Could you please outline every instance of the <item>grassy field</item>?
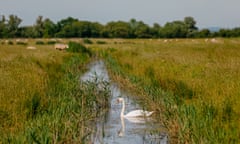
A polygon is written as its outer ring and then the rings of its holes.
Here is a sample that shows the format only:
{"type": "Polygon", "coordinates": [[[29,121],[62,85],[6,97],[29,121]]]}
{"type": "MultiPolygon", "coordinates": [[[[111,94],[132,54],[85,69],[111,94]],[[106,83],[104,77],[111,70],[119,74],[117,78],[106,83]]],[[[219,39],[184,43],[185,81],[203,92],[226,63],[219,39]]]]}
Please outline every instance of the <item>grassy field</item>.
{"type": "Polygon", "coordinates": [[[130,40],[114,39],[108,40],[106,39],[103,45],[96,42],[90,46],[100,53],[105,59],[112,74],[113,79],[129,89],[138,93],[139,98],[143,105],[152,110],[159,111],[156,117],[161,116],[161,122],[165,123],[170,135],[170,141],[173,143],[240,143],[240,133],[239,129],[240,123],[240,67],[240,39],[170,39],[166,40],[162,39],[150,39],[130,40]]]}
{"type": "Polygon", "coordinates": [[[102,108],[106,108],[108,105],[108,99],[109,95],[108,91],[104,92],[98,91],[94,84],[88,83],[80,85],[79,78],[81,74],[86,71],[86,65],[94,58],[90,56],[90,50],[86,53],[75,53],[55,50],[51,40],[32,40],[30,39],[23,43],[18,43],[13,38],[6,43],[5,40],[1,40],[0,49],[0,136],[0,143],[81,143],[89,141],[88,135],[92,132],[92,124],[97,114],[102,108]]]}
{"type": "MultiPolygon", "coordinates": [[[[240,39],[146,39],[86,39],[80,40],[95,53],[90,55],[90,51],[81,51],[81,53],[74,53],[55,50],[52,45],[53,41],[45,39],[37,40],[30,39],[23,43],[18,43],[14,39],[10,40],[0,40],[0,143],[80,143],[87,142],[91,131],[88,121],[93,122],[100,109],[107,107],[109,93],[98,91],[92,83],[79,84],[79,77],[86,69],[86,64],[92,60],[94,55],[104,58],[113,80],[118,82],[122,87],[137,94],[135,98],[144,108],[156,111],[155,118],[165,125],[168,130],[171,143],[240,143],[240,68],[240,39]],[[26,48],[33,45],[36,49],[26,48]]],[[[81,41],[76,39],[62,40],[65,44],[69,41],[81,41]]]]}

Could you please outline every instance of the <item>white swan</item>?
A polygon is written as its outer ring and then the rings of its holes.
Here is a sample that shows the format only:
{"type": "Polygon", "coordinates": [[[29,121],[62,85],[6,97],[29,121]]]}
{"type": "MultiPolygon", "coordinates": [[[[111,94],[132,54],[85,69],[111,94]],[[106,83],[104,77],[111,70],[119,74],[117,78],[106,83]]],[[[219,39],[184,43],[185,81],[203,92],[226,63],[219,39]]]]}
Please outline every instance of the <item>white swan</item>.
{"type": "Polygon", "coordinates": [[[118,132],[118,136],[120,137],[124,137],[125,133],[125,122],[123,117],[121,117],[121,128],[118,132]]]}
{"type": "Polygon", "coordinates": [[[125,106],[125,102],[123,98],[119,98],[118,97],[117,102],[122,102],[122,108],[120,116],[121,118],[124,117],[126,118],[131,117],[147,117],[152,115],[154,111],[148,112],[150,111],[139,110],[135,110],[130,112],[125,115],[124,116],[125,106]]]}

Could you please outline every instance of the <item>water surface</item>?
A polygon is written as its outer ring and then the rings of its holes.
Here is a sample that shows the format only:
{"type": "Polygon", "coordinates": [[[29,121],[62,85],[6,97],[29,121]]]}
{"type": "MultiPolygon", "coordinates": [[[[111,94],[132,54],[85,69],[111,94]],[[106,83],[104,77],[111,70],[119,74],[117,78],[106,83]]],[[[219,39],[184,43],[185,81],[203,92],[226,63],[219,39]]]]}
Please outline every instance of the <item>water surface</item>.
{"type": "Polygon", "coordinates": [[[142,118],[134,118],[130,119],[120,118],[120,114],[122,105],[116,102],[117,98],[122,97],[125,99],[126,109],[125,114],[132,110],[140,109],[142,108],[131,99],[131,94],[128,93],[120,89],[116,83],[110,81],[108,74],[103,61],[97,61],[89,64],[90,70],[81,77],[81,81],[96,81],[94,82],[105,81],[110,83],[111,98],[110,103],[111,101],[111,106],[109,111],[103,113],[98,119],[96,124],[96,128],[94,132],[91,136],[92,143],[97,144],[128,144],[126,143],[133,144],[167,144],[168,140],[167,139],[167,134],[161,131],[163,127],[150,118],[146,119],[142,118]]]}

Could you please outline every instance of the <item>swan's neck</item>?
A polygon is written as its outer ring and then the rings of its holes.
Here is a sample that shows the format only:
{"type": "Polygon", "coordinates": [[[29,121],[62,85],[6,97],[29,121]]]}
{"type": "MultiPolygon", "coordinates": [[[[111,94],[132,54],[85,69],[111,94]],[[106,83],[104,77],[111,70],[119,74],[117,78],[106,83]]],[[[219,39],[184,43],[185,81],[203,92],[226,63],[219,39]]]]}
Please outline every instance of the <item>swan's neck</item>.
{"type": "Polygon", "coordinates": [[[121,115],[119,116],[124,117],[125,105],[124,99],[122,102],[122,108],[121,115]]]}

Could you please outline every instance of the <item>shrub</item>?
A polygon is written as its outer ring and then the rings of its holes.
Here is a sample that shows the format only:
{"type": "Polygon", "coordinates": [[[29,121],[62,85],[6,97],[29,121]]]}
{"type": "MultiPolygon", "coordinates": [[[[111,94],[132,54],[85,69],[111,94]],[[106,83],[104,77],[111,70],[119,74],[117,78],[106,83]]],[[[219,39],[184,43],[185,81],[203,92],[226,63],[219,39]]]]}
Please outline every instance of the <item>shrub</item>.
{"type": "Polygon", "coordinates": [[[107,42],[103,41],[98,41],[95,43],[100,44],[107,44],[107,42]]]}
{"type": "Polygon", "coordinates": [[[85,39],[82,41],[86,44],[93,44],[93,42],[89,39],[85,39]]]}
{"type": "Polygon", "coordinates": [[[10,45],[11,45],[15,44],[11,41],[6,42],[10,45]]]}
{"type": "Polygon", "coordinates": [[[73,42],[69,42],[68,46],[69,44],[69,48],[65,50],[69,51],[67,52],[80,53],[85,53],[91,56],[92,54],[92,52],[83,45],[79,43],[73,42]]]}
{"type": "Polygon", "coordinates": [[[56,43],[56,41],[51,40],[46,43],[49,45],[57,44],[56,43]]]}
{"type": "Polygon", "coordinates": [[[42,41],[39,40],[34,43],[37,45],[42,45],[46,44],[42,41]]]}

